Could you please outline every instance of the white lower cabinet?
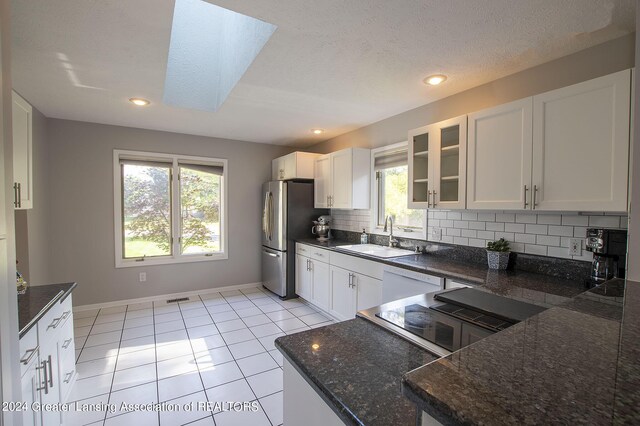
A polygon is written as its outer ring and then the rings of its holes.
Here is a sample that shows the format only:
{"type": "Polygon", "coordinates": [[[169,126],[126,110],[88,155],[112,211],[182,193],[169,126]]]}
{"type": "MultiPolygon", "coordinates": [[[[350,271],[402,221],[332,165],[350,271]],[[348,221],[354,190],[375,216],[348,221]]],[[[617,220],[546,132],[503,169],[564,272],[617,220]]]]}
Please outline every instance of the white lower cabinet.
{"type": "MultiPolygon", "coordinates": [[[[30,405],[35,402],[43,404],[58,404],[66,402],[76,378],[74,336],[71,294],[63,301],[55,304],[20,340],[22,387],[22,400],[30,405]]],[[[60,411],[50,410],[33,411],[29,409],[23,414],[23,425],[58,425],[64,423],[60,411]]]]}
{"type": "Polygon", "coordinates": [[[379,305],[382,301],[382,264],[361,258],[329,251],[302,244],[297,244],[296,253],[296,293],[302,298],[340,320],[347,320],[355,317],[357,311],[379,305]]]}

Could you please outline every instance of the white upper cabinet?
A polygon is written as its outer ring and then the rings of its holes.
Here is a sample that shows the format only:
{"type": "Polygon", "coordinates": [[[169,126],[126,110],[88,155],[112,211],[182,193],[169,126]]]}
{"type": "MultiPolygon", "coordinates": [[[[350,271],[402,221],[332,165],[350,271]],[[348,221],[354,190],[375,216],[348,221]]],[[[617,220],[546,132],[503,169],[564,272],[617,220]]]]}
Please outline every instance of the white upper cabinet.
{"type": "Polygon", "coordinates": [[[467,209],[504,209],[515,210],[528,208],[531,179],[533,128],[532,98],[524,99],[474,113],[468,115],[468,157],[467,190],[467,209]]]}
{"type": "Polygon", "coordinates": [[[272,180],[278,180],[301,179],[314,179],[314,160],[319,157],[319,154],[303,152],[294,152],[287,155],[272,160],[272,180]]]}
{"type": "Polygon", "coordinates": [[[318,157],[315,162],[314,182],[315,192],[315,208],[354,209],[369,209],[370,183],[370,150],[359,148],[349,148],[318,157]]]}
{"type": "Polygon", "coordinates": [[[467,115],[458,117],[412,130],[408,133],[409,147],[409,207],[416,209],[432,208],[453,209],[464,209],[466,204],[467,115]]]}
{"type": "Polygon", "coordinates": [[[31,209],[33,205],[32,155],[32,108],[30,104],[15,92],[12,92],[12,106],[13,148],[13,170],[14,182],[13,186],[14,196],[14,207],[17,209],[31,209]]]}
{"type": "Polygon", "coordinates": [[[628,162],[629,158],[630,102],[631,70],[626,70],[542,94],[533,97],[533,168],[532,172],[533,194],[532,208],[542,210],[599,211],[623,212],[627,210],[628,162]]]}

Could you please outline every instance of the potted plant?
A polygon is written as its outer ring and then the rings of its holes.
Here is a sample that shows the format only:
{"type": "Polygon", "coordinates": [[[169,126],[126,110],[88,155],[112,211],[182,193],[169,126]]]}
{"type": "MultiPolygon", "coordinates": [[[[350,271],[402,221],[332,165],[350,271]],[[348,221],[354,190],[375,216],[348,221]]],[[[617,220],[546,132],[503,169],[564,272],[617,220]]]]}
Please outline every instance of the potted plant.
{"type": "Polygon", "coordinates": [[[490,269],[494,269],[503,270],[507,269],[510,253],[509,244],[510,243],[503,238],[498,239],[500,240],[488,242],[487,247],[487,253],[488,265],[490,269]]]}

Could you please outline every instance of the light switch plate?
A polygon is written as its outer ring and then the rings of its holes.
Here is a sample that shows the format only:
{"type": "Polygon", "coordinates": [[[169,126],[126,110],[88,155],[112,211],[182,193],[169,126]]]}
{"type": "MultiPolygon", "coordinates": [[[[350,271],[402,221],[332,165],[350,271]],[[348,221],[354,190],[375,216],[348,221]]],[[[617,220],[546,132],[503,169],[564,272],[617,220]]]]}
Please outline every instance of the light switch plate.
{"type": "Polygon", "coordinates": [[[569,255],[576,256],[581,256],[582,254],[582,239],[578,238],[572,238],[570,239],[569,248],[569,255]]]}
{"type": "Polygon", "coordinates": [[[146,272],[142,272],[140,273],[139,274],[139,282],[146,282],[146,272]]]}
{"type": "Polygon", "coordinates": [[[442,239],[442,228],[435,227],[433,228],[432,229],[431,236],[432,238],[430,239],[437,241],[441,241],[442,239]]]}

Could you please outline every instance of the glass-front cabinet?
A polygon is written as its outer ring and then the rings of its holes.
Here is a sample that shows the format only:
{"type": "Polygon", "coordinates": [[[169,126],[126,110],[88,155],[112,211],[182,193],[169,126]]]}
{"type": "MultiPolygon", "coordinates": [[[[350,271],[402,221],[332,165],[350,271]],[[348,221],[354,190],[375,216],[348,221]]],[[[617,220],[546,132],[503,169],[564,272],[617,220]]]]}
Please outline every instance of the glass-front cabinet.
{"type": "Polygon", "coordinates": [[[467,136],[467,116],[465,115],[412,130],[408,133],[409,149],[409,197],[408,204],[410,208],[421,209],[427,208],[456,209],[464,209],[466,198],[466,158],[467,136]]]}

